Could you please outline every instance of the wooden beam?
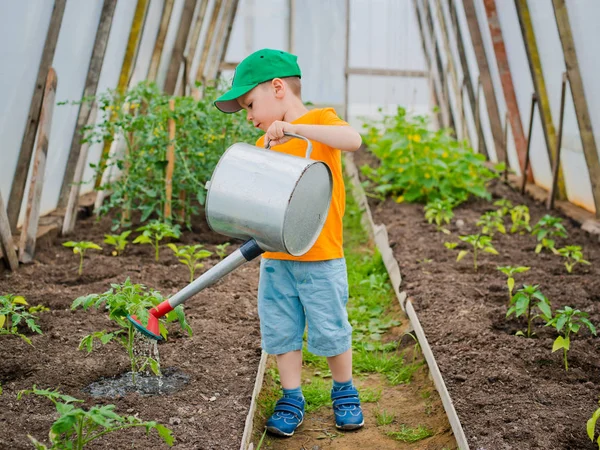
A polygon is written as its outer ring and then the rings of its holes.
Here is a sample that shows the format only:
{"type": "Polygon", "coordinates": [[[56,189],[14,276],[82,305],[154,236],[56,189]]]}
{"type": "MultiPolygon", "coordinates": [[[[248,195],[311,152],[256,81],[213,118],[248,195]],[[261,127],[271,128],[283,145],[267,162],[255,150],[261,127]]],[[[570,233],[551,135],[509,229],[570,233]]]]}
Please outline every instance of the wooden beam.
{"type": "Polygon", "coordinates": [[[177,82],[181,68],[184,53],[186,44],[192,23],[196,0],[185,0],[181,20],[178,27],[178,30],[167,72],[164,88],[164,92],[170,95],[174,95],[177,82]]]}
{"type": "Polygon", "coordinates": [[[497,103],[492,82],[482,37],[474,5],[473,0],[463,0],[463,4],[467,20],[469,30],[479,68],[481,84],[482,86],[493,137],[497,158],[500,162],[505,160],[506,149],[504,148],[502,126],[497,103]]]}
{"type": "Polygon", "coordinates": [[[567,9],[564,0],[553,0],[554,11],[561,41],[570,85],[582,142],[583,150],[589,173],[596,212],[596,216],[600,218],[600,164],[589,111],[586,99],[584,87],[579,68],[575,45],[572,34],[567,9]]]}
{"type": "Polygon", "coordinates": [[[239,0],[232,0],[232,9],[229,17],[225,36],[222,48],[221,47],[217,68],[215,79],[219,79],[221,74],[221,70],[220,68],[225,59],[228,48],[232,30],[234,22],[236,17],[239,4],[239,0]]]}
{"type": "Polygon", "coordinates": [[[566,71],[563,75],[561,89],[561,99],[559,117],[559,126],[557,139],[556,158],[552,163],[552,182],[547,202],[547,209],[550,210],[554,208],[554,199],[557,185],[558,173],[558,168],[560,164],[564,118],[564,114],[566,93],[566,89],[568,78],[568,74],[566,71]]]}
{"type": "MultiPolygon", "coordinates": [[[[517,154],[521,173],[525,170],[526,149],[527,145],[520,114],[513,81],[507,56],[500,23],[497,12],[496,4],[496,0],[483,0],[485,8],[490,32],[505,101],[507,107],[509,120],[517,154]]],[[[526,174],[528,181],[533,181],[531,170],[526,174]]],[[[506,153],[508,149],[505,142],[506,153]]]]}
{"type": "Polygon", "coordinates": [[[28,199],[24,221],[21,233],[19,249],[19,260],[24,263],[32,262],[35,251],[36,239],[40,213],[40,208],[50,133],[57,86],[57,80],[56,73],[52,67],[48,71],[45,87],[43,102],[40,115],[40,123],[38,134],[37,143],[33,160],[33,166],[28,195],[28,199]]]}
{"type": "MultiPolygon", "coordinates": [[[[103,6],[99,23],[96,33],[93,51],[90,60],[85,85],[83,92],[82,97],[88,97],[94,95],[96,92],[105,54],[117,0],[105,0],[103,6]]],[[[84,126],[88,123],[92,106],[89,102],[80,104],[76,126],[72,137],[71,144],[64,176],[60,192],[58,203],[58,209],[66,206],[77,163],[82,145],[81,143],[82,137],[81,133],[84,126]]]]}
{"type": "Polygon", "coordinates": [[[18,258],[15,249],[14,242],[3,199],[0,192],[0,248],[6,260],[8,266],[12,271],[16,271],[19,265],[18,258]]]}
{"type": "MultiPolygon", "coordinates": [[[[187,79],[185,81],[185,85],[189,85],[194,83],[190,83],[190,78],[189,71],[195,56],[200,37],[205,16],[209,1],[207,0],[200,0],[201,2],[200,8],[191,34],[186,58],[188,70],[186,74],[187,79]]],[[[184,93],[185,91],[185,86],[184,87],[184,93]]]]}
{"type": "MultiPolygon", "coordinates": [[[[175,162],[175,141],[176,125],[174,117],[170,117],[168,121],[169,139],[169,143],[167,149],[167,163],[165,177],[165,185],[166,199],[164,207],[164,220],[170,221],[172,217],[172,180],[175,162]]],[[[169,109],[174,116],[175,106],[175,99],[171,98],[169,101],[169,109]]]]}
{"type": "Polygon", "coordinates": [[[402,70],[390,69],[368,68],[348,68],[346,73],[353,75],[387,76],[403,77],[412,78],[428,78],[428,71],[414,70],[402,70]]]}
{"type": "Polygon", "coordinates": [[[455,6],[457,2],[452,2],[449,7],[451,18],[451,23],[455,36],[463,75],[463,79],[469,100],[470,105],[476,127],[476,131],[478,144],[478,152],[485,155],[489,161],[489,155],[481,127],[478,126],[478,118],[475,117],[478,113],[477,95],[471,79],[469,67],[466,54],[464,42],[455,6]]]}
{"type": "Polygon", "coordinates": [[[13,234],[16,230],[32,155],[40,116],[46,77],[53,59],[65,9],[66,0],[55,0],[53,9],[39,66],[26,124],[22,140],[7,207],[7,214],[13,234]]]}
{"type": "Polygon", "coordinates": [[[232,0],[224,0],[221,14],[219,18],[217,31],[210,54],[209,62],[206,73],[206,80],[215,81],[218,70],[218,65],[220,61],[220,56],[224,43],[225,35],[227,28],[228,21],[232,8],[232,0]]]}
{"type": "Polygon", "coordinates": [[[195,79],[203,83],[205,82],[205,69],[212,44],[212,40],[214,37],[215,28],[219,17],[219,12],[221,8],[222,0],[215,0],[210,22],[205,37],[203,44],[203,50],[201,56],[200,62],[198,67],[195,79]]]}
{"type": "Polygon", "coordinates": [[[152,55],[151,61],[147,76],[148,81],[155,81],[157,76],[165,40],[173,10],[174,0],[165,0],[161,17],[161,22],[159,28],[152,55]]]}

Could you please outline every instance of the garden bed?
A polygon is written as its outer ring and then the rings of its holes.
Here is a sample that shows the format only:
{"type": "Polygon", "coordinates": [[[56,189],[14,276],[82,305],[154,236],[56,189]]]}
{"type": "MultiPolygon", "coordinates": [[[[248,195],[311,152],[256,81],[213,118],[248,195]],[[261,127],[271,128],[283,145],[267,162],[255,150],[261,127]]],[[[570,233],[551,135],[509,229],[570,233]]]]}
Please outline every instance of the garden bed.
{"type": "MultiPolygon", "coordinates": [[[[562,351],[550,352],[557,333],[540,319],[534,322],[535,338],[518,337],[515,333],[526,328],[523,321],[505,318],[508,301],[506,277],[497,270],[497,266],[530,266],[530,271],[516,275],[516,290],[523,284],[538,284],[551,303],[553,311],[566,305],[589,312],[591,323],[600,324],[597,302],[600,298],[600,253],[597,238],[587,234],[567,218],[563,219],[569,235],[568,239],[559,239],[558,245],[580,245],[592,266],[576,265],[573,274],[567,274],[563,259],[550,253],[535,254],[536,239],[529,234],[495,234],[494,245],[500,255],[484,254],[475,273],[470,254],[457,263],[456,252],[444,248],[445,241],[457,242],[459,234],[466,235],[476,231],[475,223],[483,213],[497,208],[485,200],[471,200],[454,209],[455,216],[448,228],[453,234],[445,235],[424,220],[423,205],[400,203],[388,199],[382,203],[371,198],[370,205],[375,223],[386,224],[390,242],[400,266],[404,283],[402,287],[412,299],[442,373],[470,445],[474,449],[596,449],[586,434],[586,422],[597,407],[600,377],[600,363],[597,358],[600,341],[585,329],[572,338],[568,372],[563,366],[562,351]]],[[[543,206],[517,193],[499,180],[491,183],[493,198],[508,198],[514,205],[525,204],[530,208],[532,225],[548,212],[543,206]]],[[[356,154],[356,166],[375,162],[371,154],[361,151],[356,154]]]]}
{"type": "MultiPolygon", "coordinates": [[[[95,404],[115,404],[116,412],[124,416],[137,415],[144,420],[154,420],[172,429],[177,449],[238,449],[240,444],[261,352],[256,300],[258,264],[253,262],[243,266],[223,280],[188,301],[184,310],[194,334],[189,338],[175,323],[169,325],[169,340],[159,344],[161,370],[171,369],[188,378],[188,382],[178,391],[168,395],[144,396],[134,393],[118,398],[93,398],[83,390],[93,382],[120,375],[131,369],[127,354],[119,344],[111,343],[88,354],[77,349],[82,337],[96,331],[116,329],[103,310],[70,310],[71,303],[79,296],[108,291],[111,283],[123,283],[128,276],[133,283],[143,284],[169,296],[189,283],[189,273],[186,267],[178,263],[170,249],[162,246],[159,263],[154,261],[154,251],[150,245],[128,245],[123,256],[113,257],[107,245],[102,243],[105,233],[110,233],[111,220],[105,217],[98,223],[91,217],[79,222],[75,233],[67,238],[58,238],[38,248],[34,264],[22,267],[17,273],[0,272],[0,294],[17,294],[25,297],[30,306],[42,304],[51,311],[39,313],[39,323],[44,335],[27,334],[34,344],[30,346],[17,337],[3,336],[0,351],[0,382],[3,389],[0,416],[0,447],[14,450],[32,448],[28,434],[46,443],[50,426],[57,417],[53,403],[41,397],[27,396],[17,402],[17,391],[36,385],[40,388],[58,389],[63,393],[85,400],[85,409],[95,404]],[[87,250],[82,277],[77,276],[78,258],[61,244],[68,240],[90,240],[105,248],[101,251],[87,250]]],[[[89,448],[168,448],[153,430],[147,438],[142,428],[107,434],[93,443],[89,448]]],[[[203,244],[210,251],[227,239],[210,231],[203,220],[199,219],[191,231],[185,231],[180,240],[182,244],[203,244]]],[[[220,260],[214,255],[204,261],[203,272],[220,260]]]]}

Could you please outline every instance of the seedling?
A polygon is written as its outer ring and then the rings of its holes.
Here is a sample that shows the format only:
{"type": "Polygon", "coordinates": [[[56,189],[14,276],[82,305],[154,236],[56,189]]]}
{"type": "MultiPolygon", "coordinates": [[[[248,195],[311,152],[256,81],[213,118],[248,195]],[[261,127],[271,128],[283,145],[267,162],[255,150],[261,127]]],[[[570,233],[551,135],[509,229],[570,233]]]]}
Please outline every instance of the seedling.
{"type": "Polygon", "coordinates": [[[105,235],[104,243],[111,245],[115,247],[111,254],[114,256],[118,256],[122,254],[125,248],[128,243],[127,237],[131,234],[131,230],[128,230],[118,235],[105,235]]]}
{"type": "Polygon", "coordinates": [[[223,244],[216,245],[215,250],[215,251],[221,260],[225,257],[227,253],[226,249],[231,245],[229,242],[227,242],[223,244]]]}
{"type": "MultiPolygon", "coordinates": [[[[592,442],[594,442],[596,424],[598,420],[600,417],[600,407],[595,410],[591,417],[587,422],[587,433],[592,442]]],[[[596,443],[600,450],[600,436],[596,439],[596,443]]]]}
{"type": "MultiPolygon", "coordinates": [[[[473,262],[474,270],[478,270],[477,258],[479,250],[489,253],[497,255],[498,253],[496,249],[492,245],[492,238],[489,236],[478,234],[474,235],[459,236],[459,239],[471,245],[473,253],[473,262]]],[[[464,258],[469,252],[469,250],[460,250],[456,260],[457,262],[464,258]]],[[[456,248],[458,244],[448,242],[444,244],[447,248],[452,249],[456,248]]]]}
{"type": "Polygon", "coordinates": [[[180,236],[180,229],[179,225],[174,225],[174,226],[167,222],[162,222],[154,220],[147,224],[137,229],[136,231],[142,231],[142,234],[136,238],[133,242],[135,244],[139,243],[144,244],[151,244],[155,250],[155,260],[159,262],[159,252],[160,242],[165,238],[169,237],[178,239],[180,236]]]}
{"type": "Polygon", "coordinates": [[[530,217],[529,208],[525,205],[518,205],[513,208],[510,211],[511,218],[512,222],[511,233],[516,233],[523,234],[531,231],[530,222],[530,217]]]}
{"type": "Polygon", "coordinates": [[[562,219],[548,215],[544,215],[533,228],[532,235],[536,236],[538,243],[535,250],[536,253],[540,253],[545,248],[555,253],[555,238],[558,237],[567,238],[567,232],[562,223],[562,219]]]}
{"type": "MultiPolygon", "coordinates": [[[[144,322],[148,320],[148,310],[165,300],[159,292],[152,290],[147,291],[145,285],[133,284],[128,277],[122,285],[112,284],[110,290],[102,294],[93,294],[75,299],[70,309],[81,307],[85,310],[91,307],[99,308],[103,303],[108,311],[109,318],[115,322],[120,329],[112,332],[100,331],[83,337],[79,345],[80,350],[85,349],[89,354],[94,348],[94,341],[99,340],[102,344],[106,344],[114,340],[118,341],[126,350],[130,358],[133,382],[135,382],[135,374],[144,370],[148,367],[157,375],[161,374],[158,362],[147,355],[137,355],[134,351],[134,337],[136,332],[131,322],[127,319],[128,315],[134,315],[144,322]]],[[[180,305],[166,315],[164,319],[159,319],[160,335],[166,338],[167,334],[166,323],[178,320],[180,327],[190,335],[192,331],[186,320],[182,305],[180,305]]]]}
{"type": "Polygon", "coordinates": [[[32,390],[23,390],[18,393],[17,400],[21,400],[23,396],[33,394],[48,398],[54,405],[60,417],[52,425],[49,432],[50,448],[30,435],[27,436],[37,450],[63,449],[76,450],[82,450],[86,445],[104,435],[120,430],[136,427],[145,427],[147,435],[154,428],[167,445],[172,446],[174,440],[170,429],[154,421],[143,421],[136,416],[123,417],[114,412],[115,405],[94,405],[88,410],[74,407],[76,403],[83,403],[83,400],[62,394],[57,390],[47,390],[37,389],[34,384],[32,390]]]}
{"type": "Polygon", "coordinates": [[[26,336],[18,332],[18,324],[24,322],[31,331],[42,334],[41,330],[36,323],[37,317],[26,310],[27,302],[24,297],[10,294],[0,296],[0,335],[13,335],[19,337],[32,346],[31,340],[26,336]]]}
{"type": "Polygon", "coordinates": [[[560,335],[554,340],[552,352],[563,349],[563,357],[565,368],[568,372],[568,366],[567,353],[570,348],[570,343],[571,333],[577,334],[582,326],[580,325],[585,325],[593,335],[596,335],[596,328],[589,320],[589,315],[585,312],[566,306],[562,307],[564,308],[556,311],[556,315],[545,325],[554,327],[560,335]]]}
{"type": "Polygon", "coordinates": [[[504,224],[503,216],[498,213],[498,211],[489,211],[482,215],[476,224],[478,226],[482,226],[482,234],[487,235],[493,237],[496,231],[497,231],[505,235],[506,231],[504,224]]]}
{"type": "Polygon", "coordinates": [[[563,248],[561,248],[555,251],[566,259],[565,264],[568,273],[572,273],[573,270],[576,264],[581,263],[581,264],[590,265],[591,263],[583,258],[583,255],[581,246],[566,246],[563,248]]]}
{"type": "Polygon", "coordinates": [[[430,202],[424,207],[425,214],[425,218],[430,225],[435,222],[437,230],[450,235],[450,231],[444,228],[443,224],[449,224],[454,215],[452,210],[453,206],[453,199],[437,199],[430,202]]]}
{"type": "Polygon", "coordinates": [[[78,271],[78,275],[81,276],[83,271],[83,263],[85,251],[89,249],[98,250],[102,250],[102,248],[96,244],[92,242],[88,241],[81,241],[79,242],[69,241],[62,244],[64,246],[69,248],[73,248],[73,254],[79,254],[80,260],[78,271]]]}
{"type": "MultiPolygon", "coordinates": [[[[512,297],[509,308],[506,315],[507,318],[514,314],[517,318],[524,315],[527,321],[527,327],[526,336],[531,338],[531,324],[535,318],[540,317],[547,321],[551,320],[552,316],[551,306],[548,300],[539,289],[539,285],[526,285],[518,290],[516,294],[512,297]]],[[[515,335],[525,335],[520,330],[515,335]]]]}
{"type": "Polygon", "coordinates": [[[493,203],[494,206],[498,206],[497,212],[503,217],[507,215],[509,215],[510,211],[513,207],[513,205],[510,200],[506,199],[502,198],[504,199],[500,199],[493,203]]]}
{"type": "Polygon", "coordinates": [[[496,268],[507,276],[507,283],[509,294],[509,302],[512,298],[514,294],[512,294],[515,282],[514,278],[514,274],[521,273],[528,271],[531,267],[520,266],[516,267],[512,266],[505,266],[501,267],[496,268]]]}
{"type": "Polygon", "coordinates": [[[173,244],[166,245],[173,251],[175,255],[181,263],[187,266],[190,272],[190,284],[194,279],[195,269],[204,267],[204,264],[197,261],[199,261],[213,255],[210,251],[203,249],[203,245],[193,245],[177,246],[173,244]]]}

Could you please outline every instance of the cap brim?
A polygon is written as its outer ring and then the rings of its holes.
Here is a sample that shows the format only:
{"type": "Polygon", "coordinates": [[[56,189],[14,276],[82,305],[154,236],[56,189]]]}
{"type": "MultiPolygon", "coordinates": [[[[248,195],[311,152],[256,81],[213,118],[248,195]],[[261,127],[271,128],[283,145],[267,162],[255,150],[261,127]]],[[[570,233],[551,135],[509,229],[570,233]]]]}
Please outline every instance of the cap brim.
{"type": "Polygon", "coordinates": [[[240,111],[242,108],[237,101],[237,99],[247,93],[258,85],[253,83],[252,85],[240,86],[233,88],[217,99],[215,100],[214,105],[221,111],[225,113],[234,113],[240,111]]]}

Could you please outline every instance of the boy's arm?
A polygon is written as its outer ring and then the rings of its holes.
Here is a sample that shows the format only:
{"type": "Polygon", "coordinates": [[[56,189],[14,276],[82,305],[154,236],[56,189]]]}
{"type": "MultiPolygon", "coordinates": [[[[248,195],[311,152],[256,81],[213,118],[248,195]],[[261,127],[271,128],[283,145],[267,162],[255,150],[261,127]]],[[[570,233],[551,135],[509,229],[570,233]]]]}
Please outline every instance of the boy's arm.
{"type": "Polygon", "coordinates": [[[362,143],[362,139],[359,133],[350,126],[320,125],[292,124],[281,121],[275,121],[269,128],[265,135],[265,140],[270,142],[271,145],[278,145],[286,142],[291,138],[284,136],[284,132],[297,134],[340,150],[353,152],[359,149],[362,143]]]}

